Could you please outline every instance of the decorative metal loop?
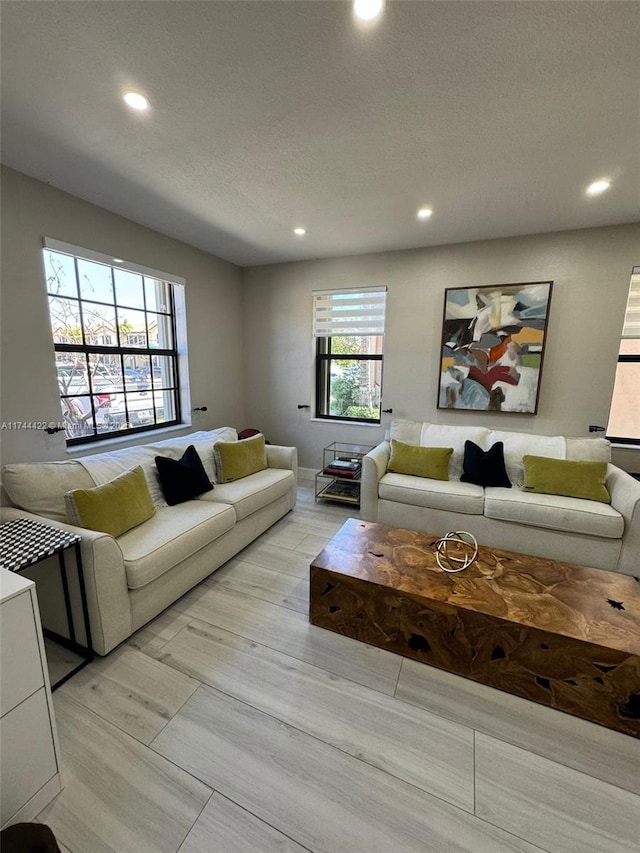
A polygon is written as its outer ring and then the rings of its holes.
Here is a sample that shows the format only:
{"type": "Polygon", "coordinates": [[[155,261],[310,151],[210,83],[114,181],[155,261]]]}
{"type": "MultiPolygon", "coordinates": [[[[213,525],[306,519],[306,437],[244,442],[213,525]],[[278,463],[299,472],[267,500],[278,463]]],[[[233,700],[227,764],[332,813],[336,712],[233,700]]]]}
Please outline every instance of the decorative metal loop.
{"type": "Polygon", "coordinates": [[[451,531],[435,542],[436,552],[436,560],[440,568],[447,573],[455,573],[460,572],[472,565],[478,554],[478,542],[471,533],[464,531],[451,531]]]}

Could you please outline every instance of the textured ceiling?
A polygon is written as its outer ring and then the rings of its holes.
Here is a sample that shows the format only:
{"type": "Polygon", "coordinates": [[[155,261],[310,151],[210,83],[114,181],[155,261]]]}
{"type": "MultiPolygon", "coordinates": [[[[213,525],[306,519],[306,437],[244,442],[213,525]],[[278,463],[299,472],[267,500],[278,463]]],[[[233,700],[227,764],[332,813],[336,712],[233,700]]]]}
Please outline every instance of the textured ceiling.
{"type": "Polygon", "coordinates": [[[140,1],[10,2],[2,2],[2,160],[6,164],[96,204],[241,265],[389,250],[635,221],[640,218],[640,2],[390,2],[376,27],[356,27],[348,2],[243,2],[140,1]],[[148,114],[134,114],[123,105],[119,95],[127,86],[147,93],[153,107],[148,114]],[[598,198],[584,196],[585,185],[604,175],[614,180],[611,190],[598,198]],[[420,223],[414,214],[421,204],[434,207],[433,219],[420,223]],[[291,234],[297,224],[309,229],[304,239],[291,234]]]}

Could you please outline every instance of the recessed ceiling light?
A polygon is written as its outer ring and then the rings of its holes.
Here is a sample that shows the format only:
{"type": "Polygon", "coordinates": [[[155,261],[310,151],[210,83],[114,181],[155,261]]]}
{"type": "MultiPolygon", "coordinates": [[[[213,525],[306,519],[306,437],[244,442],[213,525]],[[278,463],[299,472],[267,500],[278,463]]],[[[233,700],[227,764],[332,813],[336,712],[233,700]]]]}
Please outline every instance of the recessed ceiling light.
{"type": "Polygon", "coordinates": [[[116,263],[120,264],[124,262],[123,259],[119,258],[113,258],[113,262],[116,263]]]}
{"type": "Polygon", "coordinates": [[[128,91],[123,94],[124,100],[128,106],[135,110],[142,111],[149,109],[149,101],[145,96],[137,92],[132,91],[128,91]]]}
{"type": "Polygon", "coordinates": [[[611,182],[607,179],[601,179],[596,181],[589,185],[586,191],[590,195],[597,195],[609,189],[611,182]]]}
{"type": "Polygon", "coordinates": [[[418,210],[417,215],[419,219],[425,220],[431,217],[433,211],[430,207],[425,207],[418,210]]]}
{"type": "Polygon", "coordinates": [[[300,237],[305,235],[307,230],[301,227],[297,227],[295,228],[294,229],[294,233],[295,235],[300,237]]]}
{"type": "Polygon", "coordinates": [[[382,13],[385,4],[384,0],[354,0],[353,5],[353,11],[356,17],[363,21],[371,21],[378,17],[382,13]]]}

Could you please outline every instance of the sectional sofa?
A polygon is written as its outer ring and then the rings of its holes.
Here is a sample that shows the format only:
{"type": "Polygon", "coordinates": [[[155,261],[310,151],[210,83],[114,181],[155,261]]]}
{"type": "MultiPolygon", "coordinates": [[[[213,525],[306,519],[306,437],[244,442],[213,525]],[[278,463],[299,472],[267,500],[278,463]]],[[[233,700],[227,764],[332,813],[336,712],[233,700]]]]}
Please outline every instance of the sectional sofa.
{"type": "Polygon", "coordinates": [[[392,424],[387,438],[363,458],[361,493],[361,515],[366,520],[440,535],[453,530],[468,530],[484,545],[640,576],[640,482],[610,463],[610,443],[603,438],[570,438],[494,430],[482,427],[451,426],[396,419],[392,424]],[[526,454],[569,460],[598,460],[607,462],[606,487],[611,497],[611,504],[552,494],[532,494],[521,490],[525,472],[523,458],[526,454]],[[444,481],[388,471],[391,439],[422,447],[452,447],[453,451],[449,465],[449,479],[444,481]],[[486,451],[498,441],[503,441],[505,465],[513,488],[487,488],[461,481],[465,443],[468,439],[486,451]]]}
{"type": "Polygon", "coordinates": [[[2,508],[2,520],[28,516],[79,533],[94,650],[103,656],[241,550],[295,506],[297,483],[297,448],[266,445],[266,468],[230,483],[217,483],[213,444],[218,441],[237,441],[237,431],[226,426],[217,430],[194,433],[166,441],[92,455],[64,462],[23,463],[8,465],[3,469],[3,485],[14,506],[2,508]],[[137,465],[143,468],[156,513],[150,519],[117,537],[68,524],[64,496],[69,490],[90,488],[107,482],[137,465]],[[196,499],[168,507],[162,493],[155,464],[156,454],[179,459],[189,445],[194,445],[215,488],[196,499]]]}

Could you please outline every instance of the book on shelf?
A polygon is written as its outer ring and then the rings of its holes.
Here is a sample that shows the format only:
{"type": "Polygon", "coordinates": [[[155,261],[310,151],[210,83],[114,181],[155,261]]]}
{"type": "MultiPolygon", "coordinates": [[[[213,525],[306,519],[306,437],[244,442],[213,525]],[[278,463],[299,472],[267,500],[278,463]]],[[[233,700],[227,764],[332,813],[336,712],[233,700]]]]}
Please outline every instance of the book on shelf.
{"type": "Polygon", "coordinates": [[[341,471],[354,472],[360,468],[360,463],[358,460],[354,461],[350,459],[342,459],[338,458],[331,461],[326,467],[341,471]]]}
{"type": "Polygon", "coordinates": [[[360,476],[360,466],[353,470],[347,470],[335,467],[331,465],[323,468],[323,474],[331,476],[344,477],[342,478],[354,479],[360,476]]]}
{"type": "Polygon", "coordinates": [[[355,501],[359,500],[360,491],[359,490],[359,483],[355,483],[342,480],[334,480],[322,489],[319,496],[329,498],[333,497],[355,501]]]}

